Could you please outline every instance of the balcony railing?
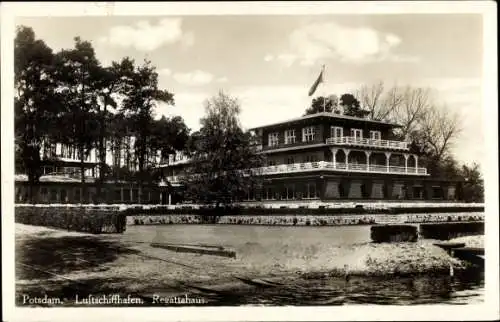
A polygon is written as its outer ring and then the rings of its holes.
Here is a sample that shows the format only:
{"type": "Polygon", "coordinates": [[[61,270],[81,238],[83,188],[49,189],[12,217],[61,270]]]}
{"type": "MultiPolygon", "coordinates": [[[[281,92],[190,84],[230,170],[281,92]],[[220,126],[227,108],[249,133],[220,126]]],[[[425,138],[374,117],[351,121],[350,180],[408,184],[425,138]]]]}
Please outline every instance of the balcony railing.
{"type": "Polygon", "coordinates": [[[322,161],[317,162],[287,164],[263,167],[255,170],[262,174],[270,174],[289,173],[322,170],[337,170],[349,172],[385,173],[394,174],[426,175],[427,175],[427,168],[404,167],[396,166],[358,164],[354,163],[337,163],[322,161]]]}
{"type": "Polygon", "coordinates": [[[408,142],[401,141],[383,140],[372,139],[352,137],[348,136],[344,136],[340,137],[332,137],[327,139],[326,142],[327,144],[346,145],[366,146],[396,149],[404,149],[404,150],[408,149],[408,142]]]}
{"type": "MultiPolygon", "coordinates": [[[[349,172],[368,173],[381,173],[394,174],[417,175],[427,175],[427,169],[425,168],[391,166],[370,164],[344,163],[336,163],[324,161],[319,161],[317,162],[300,163],[290,164],[286,164],[256,168],[251,170],[256,175],[284,174],[324,170],[349,172]]],[[[180,181],[180,177],[178,176],[167,177],[168,182],[175,183],[180,181]]]]}

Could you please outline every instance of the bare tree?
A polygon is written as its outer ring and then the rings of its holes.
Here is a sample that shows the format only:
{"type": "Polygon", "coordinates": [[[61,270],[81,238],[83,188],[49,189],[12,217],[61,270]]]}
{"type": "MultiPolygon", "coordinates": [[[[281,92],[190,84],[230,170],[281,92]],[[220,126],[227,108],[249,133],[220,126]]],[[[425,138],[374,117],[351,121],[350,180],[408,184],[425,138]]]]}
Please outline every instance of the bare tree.
{"type": "Polygon", "coordinates": [[[432,105],[426,109],[424,115],[420,119],[419,124],[423,138],[430,148],[432,154],[438,161],[444,159],[452,146],[455,140],[461,131],[460,122],[458,114],[452,112],[445,106],[439,107],[432,105]]]}
{"type": "Polygon", "coordinates": [[[401,136],[406,138],[409,134],[418,128],[419,121],[426,115],[426,111],[430,108],[431,104],[430,94],[430,90],[425,88],[413,88],[407,85],[402,92],[402,97],[397,99],[402,101],[399,104],[395,105],[393,112],[393,117],[395,121],[402,125],[401,132],[401,136]]]}
{"type": "Polygon", "coordinates": [[[383,103],[384,84],[381,80],[379,82],[370,86],[364,84],[361,88],[357,93],[357,98],[360,102],[362,107],[371,113],[367,116],[371,119],[381,119],[380,116],[384,114],[385,107],[383,103]]]}

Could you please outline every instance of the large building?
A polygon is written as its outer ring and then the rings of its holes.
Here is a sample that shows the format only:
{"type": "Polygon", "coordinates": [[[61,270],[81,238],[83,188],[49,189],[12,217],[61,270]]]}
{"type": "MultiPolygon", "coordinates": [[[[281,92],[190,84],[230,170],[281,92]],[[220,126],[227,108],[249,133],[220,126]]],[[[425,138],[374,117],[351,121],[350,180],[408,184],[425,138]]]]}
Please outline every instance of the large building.
{"type": "MultiPolygon", "coordinates": [[[[97,180],[100,175],[101,160],[96,148],[91,149],[84,159],[85,197],[81,182],[81,161],[78,151],[74,146],[55,142],[45,141],[41,144],[40,155],[42,162],[42,174],[38,187],[32,191],[37,194],[36,199],[38,203],[75,203],[86,202],[93,203],[97,202],[114,203],[161,203],[163,199],[167,200],[166,188],[156,185],[147,185],[143,187],[142,198],[139,198],[139,188],[137,184],[126,178],[114,179],[108,179],[102,184],[98,184],[97,180]],[[100,196],[96,195],[100,188],[100,196]]],[[[136,171],[138,166],[133,154],[134,137],[123,137],[113,142],[106,142],[106,150],[105,163],[115,169],[127,169],[131,171],[136,171]]],[[[15,201],[19,203],[27,202],[30,188],[27,176],[23,174],[15,174],[15,201]]],[[[148,157],[147,164],[156,165],[162,162],[161,157],[157,154],[148,157]]]]}
{"type": "MultiPolygon", "coordinates": [[[[433,178],[427,173],[427,169],[419,166],[419,156],[410,152],[409,142],[394,140],[393,131],[400,125],[379,121],[323,112],[251,129],[261,138],[261,145],[258,153],[265,155],[266,165],[256,171],[264,177],[262,186],[249,193],[247,200],[264,201],[285,200],[322,200],[326,201],[347,200],[457,200],[456,193],[459,183],[433,178]]],[[[179,185],[182,181],[182,176],[189,164],[189,160],[180,154],[173,157],[164,167],[165,176],[172,186],[179,185]]]]}
{"type": "MultiPolygon", "coordinates": [[[[254,169],[262,178],[262,184],[248,193],[246,201],[269,201],[318,200],[328,201],[355,200],[460,200],[460,183],[434,178],[427,173],[427,169],[419,165],[419,156],[410,152],[408,142],[396,140],[393,133],[400,125],[390,123],[332,113],[323,112],[251,129],[260,140],[256,153],[263,154],[266,164],[262,168],[254,169]]],[[[80,169],[81,161],[75,148],[58,143],[54,144],[42,144],[43,175],[39,185],[37,201],[43,203],[78,203],[83,200],[87,202],[126,203],[175,203],[183,200],[183,176],[190,165],[190,159],[179,152],[163,161],[158,154],[150,156],[148,162],[157,165],[162,169],[165,180],[156,185],[143,186],[143,195],[139,198],[139,186],[126,178],[106,182],[98,186],[100,159],[95,148],[84,161],[86,189],[87,195],[83,198],[80,169]],[[97,196],[99,188],[101,195],[97,196]]],[[[115,168],[137,170],[137,164],[133,157],[133,138],[125,137],[118,142],[107,142],[106,164],[115,168]]],[[[29,187],[26,175],[16,175],[16,202],[27,202],[29,187]]]]}

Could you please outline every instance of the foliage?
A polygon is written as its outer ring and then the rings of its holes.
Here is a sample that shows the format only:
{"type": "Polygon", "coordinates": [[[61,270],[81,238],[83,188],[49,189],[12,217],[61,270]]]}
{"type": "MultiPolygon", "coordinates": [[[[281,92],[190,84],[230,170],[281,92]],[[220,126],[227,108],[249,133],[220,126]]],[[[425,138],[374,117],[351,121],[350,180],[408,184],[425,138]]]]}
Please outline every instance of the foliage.
{"type": "Polygon", "coordinates": [[[479,235],[484,234],[484,222],[461,222],[459,223],[449,223],[427,224],[420,224],[420,233],[423,238],[443,240],[446,240],[458,237],[472,235],[479,235]]]}
{"type": "Polygon", "coordinates": [[[18,27],[15,43],[15,141],[16,172],[28,173],[30,186],[36,186],[42,173],[41,169],[46,157],[41,158],[41,150],[44,144],[48,146],[58,143],[74,146],[78,152],[82,184],[85,183],[84,166],[85,160],[93,149],[97,150],[100,162],[99,181],[102,185],[106,179],[128,178],[141,181],[155,180],[160,176],[155,166],[159,160],[158,156],[165,158],[171,152],[184,149],[190,132],[181,117],[154,119],[153,111],[160,103],[173,104],[173,93],[158,88],[158,74],[151,62],[147,61],[141,66],[136,66],[134,61],[127,57],[106,67],[101,65],[90,42],[75,38],[74,48],[61,50],[55,54],[42,40],[37,40],[32,29],[28,27],[18,27]],[[125,165],[116,158],[110,167],[105,162],[107,151],[118,157],[125,158],[125,165]]]}
{"type": "Polygon", "coordinates": [[[484,202],[484,182],[478,165],[474,163],[472,166],[463,165],[460,172],[464,182],[462,189],[463,189],[462,194],[463,199],[468,202],[484,202]]]}
{"type": "Polygon", "coordinates": [[[15,119],[16,168],[26,173],[31,186],[36,184],[42,174],[40,154],[42,142],[47,138],[57,134],[55,123],[59,112],[62,107],[60,103],[54,80],[54,72],[53,64],[54,56],[52,50],[41,40],[37,40],[32,29],[27,27],[19,27],[16,34],[14,50],[15,58],[14,66],[15,80],[15,95],[14,99],[15,119]]]}
{"type": "Polygon", "coordinates": [[[347,93],[340,96],[340,104],[343,108],[344,112],[344,115],[362,118],[365,117],[368,112],[362,109],[359,101],[353,94],[347,93]]]}
{"type": "Polygon", "coordinates": [[[123,233],[126,229],[126,215],[120,211],[114,210],[106,210],[98,208],[78,207],[48,207],[24,206],[15,208],[15,222],[25,224],[66,229],[70,231],[87,232],[97,234],[108,232],[109,233],[123,233]]]}
{"type": "Polygon", "coordinates": [[[333,112],[338,113],[338,99],[339,98],[334,95],[333,95],[329,97],[320,96],[316,98],[313,99],[311,105],[308,109],[306,109],[305,115],[315,114],[318,113],[323,112],[327,112],[331,113],[333,112]]]}
{"type": "Polygon", "coordinates": [[[371,227],[370,232],[371,240],[376,243],[387,242],[416,242],[418,238],[417,227],[413,225],[375,225],[371,227]]]}
{"type": "Polygon", "coordinates": [[[194,135],[190,143],[190,153],[192,157],[192,163],[187,178],[188,193],[193,199],[208,203],[230,203],[234,199],[242,198],[252,186],[258,184],[258,178],[247,169],[260,167],[262,163],[262,158],[252,150],[250,134],[243,131],[239,122],[240,105],[237,100],[220,91],[219,94],[206,101],[206,115],[202,118],[200,131],[194,135]]]}
{"type": "MultiPolygon", "coordinates": [[[[122,92],[124,99],[120,111],[128,121],[130,134],[134,136],[134,141],[133,146],[135,157],[137,161],[137,177],[140,182],[152,180],[148,170],[154,166],[156,157],[157,151],[152,149],[154,139],[154,109],[160,102],[173,105],[174,103],[173,94],[167,91],[159,89],[158,84],[158,74],[155,67],[149,61],[145,61],[143,65],[135,68],[130,74],[123,87],[122,92]]],[[[160,121],[155,128],[161,134],[166,124],[160,121]]],[[[161,138],[156,139],[157,144],[161,143],[161,138]]],[[[138,198],[141,198],[141,191],[138,198]]]]}

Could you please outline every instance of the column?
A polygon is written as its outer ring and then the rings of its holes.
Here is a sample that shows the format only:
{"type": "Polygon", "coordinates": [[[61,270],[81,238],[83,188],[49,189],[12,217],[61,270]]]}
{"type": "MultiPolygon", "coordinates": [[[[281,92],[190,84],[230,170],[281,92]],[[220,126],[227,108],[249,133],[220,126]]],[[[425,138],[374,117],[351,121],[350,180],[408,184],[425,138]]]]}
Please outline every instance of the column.
{"type": "Polygon", "coordinates": [[[414,155],[415,163],[415,173],[418,173],[418,156],[416,155],[414,155]]]}
{"type": "Polygon", "coordinates": [[[348,162],[350,151],[349,149],[342,149],[345,155],[345,169],[348,170],[348,162]]]}
{"type": "Polygon", "coordinates": [[[333,167],[336,168],[336,154],[338,150],[337,148],[332,148],[330,149],[332,153],[332,155],[333,167]]]}
{"type": "Polygon", "coordinates": [[[408,168],[408,159],[409,155],[408,154],[404,154],[405,162],[405,173],[409,172],[408,171],[407,166],[408,168]]]}
{"type": "Polygon", "coordinates": [[[121,187],[120,190],[121,195],[120,198],[120,203],[123,203],[124,198],[123,193],[123,187],[121,187]]]}
{"type": "Polygon", "coordinates": [[[164,203],[163,196],[163,192],[160,190],[162,189],[159,190],[160,194],[160,204],[163,204],[164,203]]]}
{"type": "Polygon", "coordinates": [[[389,152],[385,152],[386,160],[386,171],[389,172],[389,168],[391,153],[389,152]]]}
{"type": "Polygon", "coordinates": [[[171,205],[171,195],[169,192],[168,197],[168,205],[171,205]]]}
{"type": "Polygon", "coordinates": [[[371,151],[364,151],[366,156],[366,170],[369,171],[370,169],[370,164],[369,160],[371,153],[371,151]]]}

